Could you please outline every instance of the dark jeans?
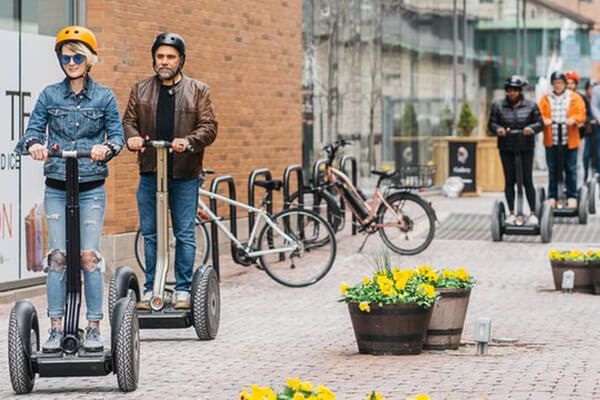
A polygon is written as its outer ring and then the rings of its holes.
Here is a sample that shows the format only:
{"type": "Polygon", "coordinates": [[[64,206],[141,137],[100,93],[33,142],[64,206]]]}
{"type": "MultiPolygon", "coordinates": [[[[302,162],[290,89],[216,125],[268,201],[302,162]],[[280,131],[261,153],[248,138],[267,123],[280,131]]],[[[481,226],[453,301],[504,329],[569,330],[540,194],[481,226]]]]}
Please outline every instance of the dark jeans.
{"type": "Polygon", "coordinates": [[[546,159],[548,167],[549,177],[549,181],[548,198],[555,199],[561,198],[564,194],[558,192],[558,178],[559,174],[565,174],[564,182],[565,182],[567,198],[577,198],[577,148],[569,150],[567,145],[562,145],[563,162],[563,166],[558,165],[558,146],[546,147],[546,159]]]}
{"type": "MultiPolygon", "coordinates": [[[[503,167],[505,182],[505,194],[508,207],[511,213],[513,213],[515,208],[515,186],[517,183],[517,172],[515,162],[515,152],[501,150],[500,155],[503,167]]],[[[520,152],[522,167],[524,189],[531,212],[535,212],[535,188],[534,188],[532,175],[534,155],[534,150],[520,152]]]]}
{"type": "MultiPolygon", "coordinates": [[[[176,239],[175,256],[175,265],[176,291],[190,291],[193,274],[194,261],[196,249],[195,228],[195,217],[197,208],[198,188],[200,184],[200,178],[186,179],[174,179],[168,178],[169,204],[173,232],[176,239]]],[[[146,273],[145,291],[151,291],[153,287],[157,253],[156,210],[156,175],[142,175],[138,186],[137,197],[141,231],[144,238],[146,273]]]]}
{"type": "Polygon", "coordinates": [[[596,161],[596,164],[591,166],[592,174],[600,171],[600,126],[593,126],[593,130],[591,134],[585,137],[584,152],[583,160],[584,166],[585,180],[587,183],[588,177],[590,161],[593,150],[596,161]],[[596,148],[592,149],[592,135],[595,139],[595,147],[596,148]]]}

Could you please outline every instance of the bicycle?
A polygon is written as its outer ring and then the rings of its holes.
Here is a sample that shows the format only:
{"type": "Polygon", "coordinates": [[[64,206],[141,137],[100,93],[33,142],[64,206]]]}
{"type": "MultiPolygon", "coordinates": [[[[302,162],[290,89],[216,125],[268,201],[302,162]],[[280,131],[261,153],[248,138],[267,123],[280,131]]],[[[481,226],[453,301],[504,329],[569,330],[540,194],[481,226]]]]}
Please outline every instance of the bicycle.
{"type": "MultiPolygon", "coordinates": [[[[336,191],[344,201],[357,221],[358,231],[367,235],[358,251],[363,249],[369,236],[378,232],[386,246],[396,253],[403,255],[413,255],[424,251],[430,244],[434,237],[436,216],[434,210],[429,203],[411,191],[420,187],[419,182],[424,180],[421,171],[414,171],[413,167],[409,168],[409,173],[402,177],[401,172],[371,171],[374,175],[379,175],[373,198],[369,201],[362,191],[353,185],[349,177],[342,171],[333,167],[333,163],[340,148],[351,143],[344,140],[339,140],[332,144],[328,144],[323,147],[327,155],[325,166],[323,183],[306,189],[305,192],[316,193],[320,200],[325,200],[327,217],[335,227],[343,227],[344,215],[331,189],[336,191]],[[385,180],[392,180],[392,184],[382,193],[380,187],[385,180]]],[[[315,207],[325,213],[325,207],[315,207]]],[[[294,194],[291,200],[296,200],[298,196],[294,194]]]]}

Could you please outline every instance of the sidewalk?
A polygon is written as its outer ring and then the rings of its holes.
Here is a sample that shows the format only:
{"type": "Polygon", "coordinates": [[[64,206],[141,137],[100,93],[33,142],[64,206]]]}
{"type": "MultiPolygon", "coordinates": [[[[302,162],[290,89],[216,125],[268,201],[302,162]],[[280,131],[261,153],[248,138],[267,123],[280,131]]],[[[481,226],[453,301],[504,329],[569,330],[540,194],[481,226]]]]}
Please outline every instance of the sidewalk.
{"type": "MultiPolygon", "coordinates": [[[[384,246],[376,234],[370,238],[362,254],[355,253],[363,238],[345,232],[339,239],[337,260],[329,275],[311,288],[289,289],[275,283],[260,271],[223,262],[224,279],[221,284],[222,316],[219,334],[213,342],[198,342],[192,329],[185,330],[141,331],[141,376],[139,390],[127,395],[128,399],[161,398],[236,400],[242,387],[253,384],[282,386],[287,377],[297,377],[330,387],[341,400],[362,400],[370,390],[377,389],[388,400],[404,400],[405,396],[426,392],[434,399],[600,399],[600,361],[596,350],[600,335],[600,301],[591,295],[554,292],[547,254],[556,244],[436,240],[425,252],[413,257],[391,256],[395,266],[410,267],[426,264],[436,268],[465,267],[479,280],[472,294],[460,351],[427,352],[417,356],[379,357],[358,354],[346,306],[337,302],[340,282],[354,283],[373,270],[369,255],[384,246]],[[509,346],[491,346],[489,356],[476,357],[472,339],[475,319],[484,316],[491,317],[493,338],[515,338],[519,343],[509,346]]],[[[121,398],[114,375],[100,378],[38,379],[32,395],[38,398],[121,398]]],[[[487,194],[476,198],[449,199],[438,196],[430,197],[441,222],[454,212],[489,214],[493,200],[501,194],[487,194]]],[[[0,337],[6,338],[10,305],[0,305],[0,337]]],[[[0,380],[0,398],[12,396],[6,367],[0,380]]],[[[34,300],[40,316],[45,314],[45,298],[37,296],[34,300]]],[[[1,339],[0,352],[6,356],[6,339],[1,339]]],[[[108,325],[104,323],[103,334],[108,337],[108,325]]],[[[568,248],[577,244],[561,244],[560,248],[568,248]]],[[[595,215],[588,223],[599,223],[595,215]]],[[[48,323],[42,319],[42,331],[48,323]]]]}

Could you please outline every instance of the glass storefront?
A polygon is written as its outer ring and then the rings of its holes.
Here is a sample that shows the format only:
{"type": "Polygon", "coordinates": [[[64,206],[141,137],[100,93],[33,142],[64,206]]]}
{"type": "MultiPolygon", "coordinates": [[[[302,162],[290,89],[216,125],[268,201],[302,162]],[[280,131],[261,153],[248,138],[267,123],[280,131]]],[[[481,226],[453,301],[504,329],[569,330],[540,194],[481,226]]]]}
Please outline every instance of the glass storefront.
{"type": "Polygon", "coordinates": [[[304,0],[305,21],[303,33],[305,54],[304,78],[306,98],[312,100],[311,114],[313,151],[315,159],[322,144],[339,136],[356,141],[352,153],[359,159],[362,175],[369,175],[369,166],[388,167],[410,164],[427,164],[433,161],[432,141],[435,137],[461,134],[455,129],[463,104],[467,104],[477,119],[477,125],[470,135],[485,135],[490,103],[501,95],[504,78],[516,73],[527,75],[533,89],[544,90],[537,82],[555,69],[575,69],[586,79],[591,75],[590,48],[590,20],[563,7],[556,7],[546,0],[350,0],[342,7],[330,0],[304,0]]]}
{"type": "Polygon", "coordinates": [[[54,51],[54,37],[60,28],[74,22],[74,0],[5,0],[0,3],[0,40],[5,58],[0,76],[0,169],[0,181],[2,185],[0,192],[0,289],[26,284],[43,278],[42,266],[47,248],[44,220],[42,216],[43,189],[42,164],[25,157],[17,157],[13,152],[14,147],[26,128],[28,117],[40,93],[46,85],[63,80],[63,74],[58,65],[54,51]]]}

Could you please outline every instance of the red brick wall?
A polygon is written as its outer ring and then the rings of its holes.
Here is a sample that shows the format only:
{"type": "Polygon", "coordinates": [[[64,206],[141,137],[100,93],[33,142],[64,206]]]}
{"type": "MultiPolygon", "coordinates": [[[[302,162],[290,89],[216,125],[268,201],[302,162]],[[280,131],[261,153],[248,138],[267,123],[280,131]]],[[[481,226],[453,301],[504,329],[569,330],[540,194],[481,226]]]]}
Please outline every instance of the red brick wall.
{"type": "MultiPolygon", "coordinates": [[[[153,38],[162,31],[175,31],[185,38],[188,51],[185,73],[208,84],[211,89],[219,126],[217,141],[206,151],[205,166],[216,170],[218,175],[231,174],[237,181],[238,198],[246,200],[246,179],[252,169],[262,167],[270,168],[278,178],[288,164],[301,162],[301,99],[300,90],[301,60],[301,2],[278,0],[249,1],[245,0],[146,0],[142,1],[120,0],[88,0],[88,26],[98,34],[100,63],[93,70],[94,78],[115,90],[122,112],[127,102],[131,85],[152,74],[150,48],[153,38]]],[[[136,230],[138,223],[135,193],[138,177],[134,155],[125,150],[112,164],[111,175],[107,184],[108,191],[105,233],[110,234],[136,230]]]]}

